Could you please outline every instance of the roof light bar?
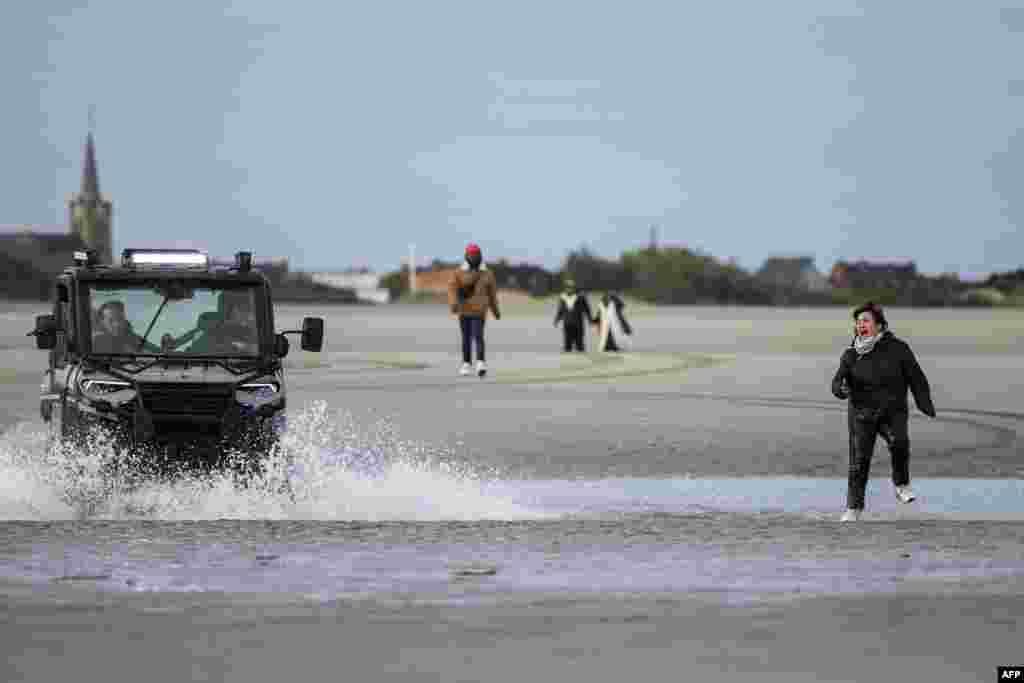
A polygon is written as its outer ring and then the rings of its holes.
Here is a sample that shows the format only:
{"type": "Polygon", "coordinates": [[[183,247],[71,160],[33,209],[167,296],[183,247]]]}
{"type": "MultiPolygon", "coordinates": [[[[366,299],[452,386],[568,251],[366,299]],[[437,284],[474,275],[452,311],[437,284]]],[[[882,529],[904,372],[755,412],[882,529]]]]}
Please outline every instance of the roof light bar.
{"type": "Polygon", "coordinates": [[[197,250],[169,249],[160,250],[138,249],[124,249],[122,256],[122,266],[129,268],[185,268],[208,269],[209,265],[208,255],[197,250]]]}

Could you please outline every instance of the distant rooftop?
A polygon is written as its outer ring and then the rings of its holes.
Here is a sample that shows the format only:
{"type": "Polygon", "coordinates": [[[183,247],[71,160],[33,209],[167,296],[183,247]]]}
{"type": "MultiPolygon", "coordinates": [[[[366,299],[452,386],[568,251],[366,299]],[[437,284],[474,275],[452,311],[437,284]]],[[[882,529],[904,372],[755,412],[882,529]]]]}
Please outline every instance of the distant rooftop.
{"type": "Polygon", "coordinates": [[[987,272],[981,273],[964,271],[964,272],[956,273],[961,281],[970,282],[981,282],[987,280],[992,274],[987,272]]]}
{"type": "Polygon", "coordinates": [[[907,258],[881,257],[883,258],[858,258],[854,259],[848,258],[840,259],[840,261],[850,264],[855,263],[866,263],[874,265],[905,265],[909,263],[913,263],[915,259],[907,258]]]}
{"type": "Polygon", "coordinates": [[[64,225],[32,224],[0,224],[0,234],[13,234],[30,233],[44,235],[64,235],[70,232],[68,226],[64,225]]]}

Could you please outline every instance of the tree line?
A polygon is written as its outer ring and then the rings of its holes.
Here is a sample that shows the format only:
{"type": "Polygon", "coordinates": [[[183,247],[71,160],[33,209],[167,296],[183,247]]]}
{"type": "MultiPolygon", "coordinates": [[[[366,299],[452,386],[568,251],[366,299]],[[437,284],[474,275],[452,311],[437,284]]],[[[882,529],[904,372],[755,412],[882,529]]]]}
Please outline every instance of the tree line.
{"type": "MultiPolygon", "coordinates": [[[[991,276],[987,282],[974,284],[961,281],[954,276],[929,276],[918,274],[899,283],[872,287],[812,287],[801,281],[788,281],[765,277],[763,273],[749,272],[736,265],[684,247],[651,246],[624,251],[617,259],[601,257],[584,246],[570,252],[558,271],[549,271],[533,264],[512,264],[504,260],[488,263],[500,287],[518,289],[537,297],[544,297],[560,292],[569,278],[585,291],[596,292],[613,291],[655,304],[753,305],[793,306],[850,305],[870,299],[885,305],[930,306],[979,306],[1024,303],[1024,269],[1010,273],[991,276]]],[[[406,295],[409,285],[408,266],[381,277],[380,286],[389,289],[393,300],[406,295]]],[[[420,272],[459,267],[461,263],[436,260],[429,267],[417,268],[420,272]]]]}

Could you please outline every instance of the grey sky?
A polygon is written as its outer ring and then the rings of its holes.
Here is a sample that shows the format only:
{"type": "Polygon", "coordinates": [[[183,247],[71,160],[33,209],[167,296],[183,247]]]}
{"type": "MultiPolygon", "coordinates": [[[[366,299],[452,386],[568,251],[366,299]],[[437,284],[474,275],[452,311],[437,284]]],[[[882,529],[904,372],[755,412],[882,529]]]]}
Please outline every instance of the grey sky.
{"type": "Polygon", "coordinates": [[[0,73],[5,93],[0,134],[0,223],[63,223],[65,196],[77,187],[89,103],[95,103],[101,188],[115,201],[115,247],[161,244],[196,245],[225,256],[246,247],[263,256],[288,256],[298,268],[395,267],[413,241],[422,260],[458,258],[467,239],[480,242],[487,256],[557,266],[568,250],[585,243],[607,257],[646,242],[652,222],[662,238],[756,269],[769,254],[811,254],[823,271],[839,258],[913,257],[925,272],[981,273],[1024,266],[1024,200],[1019,195],[1023,163],[1024,11],[1006,2],[687,2],[347,3],[202,0],[165,4],[104,1],[8,3],[0,29],[0,73]]]}

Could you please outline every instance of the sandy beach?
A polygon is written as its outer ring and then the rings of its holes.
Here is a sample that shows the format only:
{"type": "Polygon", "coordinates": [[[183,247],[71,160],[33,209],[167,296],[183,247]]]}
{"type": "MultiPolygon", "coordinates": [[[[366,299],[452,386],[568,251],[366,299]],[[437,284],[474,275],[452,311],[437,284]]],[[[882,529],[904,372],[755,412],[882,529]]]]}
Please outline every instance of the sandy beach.
{"type": "Polygon", "coordinates": [[[629,308],[634,350],[625,354],[562,355],[551,307],[533,302],[512,305],[487,327],[489,375],[458,378],[457,326],[442,306],[280,307],[278,327],[290,329],[307,313],[326,317],[325,352],[287,358],[293,448],[302,467],[295,501],[268,492],[235,490],[227,481],[159,485],[107,499],[86,514],[62,497],[69,485],[85,492],[94,483],[43,457],[37,395],[44,357],[24,335],[45,305],[0,305],[0,475],[0,572],[4,680],[403,681],[551,680],[992,681],[998,665],[1018,664],[1024,576],[1024,410],[1024,319],[1016,311],[888,310],[894,332],[910,342],[931,382],[939,419],[911,416],[911,473],[919,501],[902,507],[892,497],[888,452],[877,448],[864,522],[846,527],[837,521],[844,504],[847,449],[844,407],[827,388],[851,329],[844,309],[629,308]]]}

